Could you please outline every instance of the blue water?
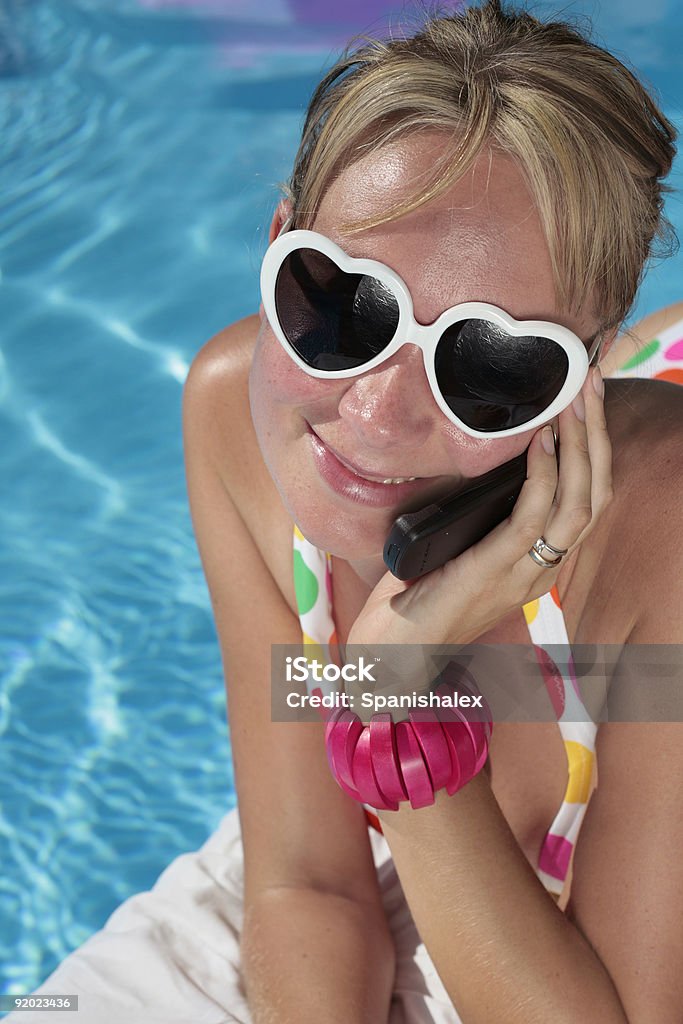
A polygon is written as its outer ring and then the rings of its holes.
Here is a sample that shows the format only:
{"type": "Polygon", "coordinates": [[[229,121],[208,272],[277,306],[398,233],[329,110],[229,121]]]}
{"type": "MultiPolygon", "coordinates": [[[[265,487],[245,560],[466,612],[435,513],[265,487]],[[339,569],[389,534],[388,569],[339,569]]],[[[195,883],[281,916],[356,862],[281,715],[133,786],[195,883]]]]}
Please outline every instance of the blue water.
{"type": "MultiPolygon", "coordinates": [[[[0,854],[0,991],[30,992],[128,896],[148,887],[176,854],[199,847],[234,801],[222,674],[209,602],[191,531],[183,479],[180,412],[181,387],[190,361],[202,343],[223,325],[257,308],[257,271],[278,182],[288,174],[307,96],[341,39],[380,21],[389,3],[308,5],[305,0],[265,0],[257,6],[241,0],[196,4],[186,0],[0,0],[0,480],[0,854]]],[[[683,26],[673,1],[611,2],[565,5],[566,13],[592,13],[600,40],[628,57],[660,92],[664,111],[681,125],[683,26]]],[[[636,316],[681,297],[681,256],[653,268],[639,298],[636,316]]],[[[683,236],[680,198],[668,199],[668,211],[683,236]]]]}

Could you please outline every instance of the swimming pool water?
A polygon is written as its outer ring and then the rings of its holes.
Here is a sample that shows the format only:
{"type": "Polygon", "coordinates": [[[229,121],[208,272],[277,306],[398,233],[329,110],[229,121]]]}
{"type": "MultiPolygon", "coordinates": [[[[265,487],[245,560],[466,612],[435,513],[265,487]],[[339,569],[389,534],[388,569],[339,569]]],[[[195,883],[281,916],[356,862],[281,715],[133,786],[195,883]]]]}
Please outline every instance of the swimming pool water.
{"type": "MultiPolygon", "coordinates": [[[[30,992],[128,896],[148,887],[176,854],[198,847],[234,802],[222,675],[209,602],[191,532],[183,478],[180,420],[181,387],[190,361],[203,342],[223,325],[256,309],[258,266],[277,183],[287,175],[306,98],[336,48],[351,32],[383,24],[393,5],[382,0],[321,5],[308,0],[206,0],[5,0],[0,5],[0,433],[0,845],[0,991],[30,992]]],[[[673,1],[564,4],[566,14],[592,14],[599,37],[630,59],[660,91],[665,112],[681,125],[683,24],[673,1]]],[[[682,297],[680,256],[656,267],[643,286],[635,315],[682,297]]],[[[671,197],[668,212],[681,231],[681,200],[671,197]]]]}

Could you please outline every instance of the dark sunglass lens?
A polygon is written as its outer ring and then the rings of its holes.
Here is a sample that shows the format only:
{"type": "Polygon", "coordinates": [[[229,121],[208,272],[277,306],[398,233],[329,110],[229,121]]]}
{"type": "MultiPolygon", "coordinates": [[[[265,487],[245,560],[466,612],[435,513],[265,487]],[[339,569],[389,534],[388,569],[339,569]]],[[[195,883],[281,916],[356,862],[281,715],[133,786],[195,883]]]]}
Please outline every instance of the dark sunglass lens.
{"type": "Polygon", "coordinates": [[[523,425],[547,409],[557,396],[565,383],[568,371],[568,356],[560,345],[548,338],[531,336],[517,337],[487,321],[471,319],[453,325],[446,330],[440,339],[435,353],[435,372],[440,389],[449,407],[467,426],[486,432],[493,432],[523,425]]]}
{"type": "Polygon", "coordinates": [[[390,289],[377,279],[364,275],[346,273],[320,251],[302,248],[290,253],[284,260],[278,273],[275,289],[275,301],[278,318],[288,342],[303,361],[315,369],[332,371],[355,368],[368,362],[387,346],[395,334],[399,318],[398,302],[390,289]]]}

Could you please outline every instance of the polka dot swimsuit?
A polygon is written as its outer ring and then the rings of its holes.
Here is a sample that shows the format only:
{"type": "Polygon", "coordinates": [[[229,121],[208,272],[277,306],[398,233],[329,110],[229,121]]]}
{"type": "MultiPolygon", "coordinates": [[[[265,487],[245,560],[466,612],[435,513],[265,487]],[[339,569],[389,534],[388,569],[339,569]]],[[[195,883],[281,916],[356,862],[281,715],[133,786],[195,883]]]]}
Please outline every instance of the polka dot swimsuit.
{"type": "MultiPolygon", "coordinates": [[[[597,784],[595,745],[597,726],[591,721],[582,702],[571,655],[561,667],[553,658],[553,645],[570,645],[557,588],[553,586],[549,592],[522,607],[531,640],[555,713],[567,756],[568,780],[563,802],[541,845],[536,871],[541,882],[564,909],[569,897],[573,852],[590,797],[597,784]]],[[[335,660],[330,647],[337,643],[332,600],[332,557],[308,542],[296,526],[293,539],[294,578],[299,617],[308,656],[323,661],[335,660]]],[[[683,385],[683,320],[664,331],[621,365],[613,377],[649,377],[683,385]]],[[[370,825],[381,832],[381,825],[373,808],[365,804],[365,811],[370,825]]],[[[334,687],[322,682],[310,691],[323,694],[334,687]]]]}

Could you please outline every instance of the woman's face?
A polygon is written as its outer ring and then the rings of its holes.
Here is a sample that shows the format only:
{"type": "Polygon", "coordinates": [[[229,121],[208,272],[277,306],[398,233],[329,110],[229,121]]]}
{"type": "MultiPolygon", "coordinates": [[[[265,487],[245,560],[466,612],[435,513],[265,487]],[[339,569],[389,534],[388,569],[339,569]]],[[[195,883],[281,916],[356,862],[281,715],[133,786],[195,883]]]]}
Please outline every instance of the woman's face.
{"type": "MultiPolygon", "coordinates": [[[[513,458],[527,447],[535,430],[500,439],[476,439],[463,432],[442,413],[430,390],[420,349],[408,343],[384,363],[356,378],[326,381],[310,377],[295,364],[276,339],[263,317],[250,374],[250,400],[254,425],[263,456],[285,504],[306,537],[317,546],[350,561],[383,568],[382,547],[394,518],[513,458]],[[337,457],[380,479],[417,476],[422,479],[408,489],[364,481],[339,469],[337,457]]],[[[436,132],[405,139],[367,156],[343,172],[329,187],[312,228],[338,243],[350,255],[380,260],[400,275],[412,295],[415,317],[421,324],[433,323],[446,308],[467,301],[488,301],[520,320],[537,319],[562,323],[584,340],[594,334],[597,320],[577,320],[556,306],[549,254],[536,210],[514,162],[499,154],[484,153],[467,176],[435,201],[394,222],[345,238],[340,232],[342,222],[377,214],[408,193],[415,179],[430,174],[444,141],[436,132]]]]}

